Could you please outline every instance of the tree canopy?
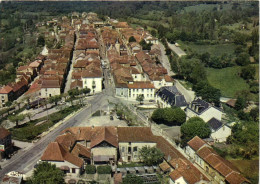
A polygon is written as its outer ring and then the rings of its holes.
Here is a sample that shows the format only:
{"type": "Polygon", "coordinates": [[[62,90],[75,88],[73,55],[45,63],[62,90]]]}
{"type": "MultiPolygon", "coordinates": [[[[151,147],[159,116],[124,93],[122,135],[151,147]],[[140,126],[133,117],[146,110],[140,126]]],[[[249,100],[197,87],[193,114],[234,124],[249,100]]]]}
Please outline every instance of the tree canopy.
{"type": "Polygon", "coordinates": [[[162,123],[170,125],[175,125],[179,126],[180,125],[186,121],[186,115],[184,111],[179,108],[173,107],[175,108],[160,108],[155,110],[152,115],[152,120],[156,122],[157,123],[162,123]]]}
{"type": "Polygon", "coordinates": [[[204,120],[198,117],[191,117],[186,123],[182,124],[181,129],[182,137],[182,144],[185,145],[186,145],[187,142],[193,138],[193,137],[198,136],[203,139],[209,137],[211,133],[211,131],[208,124],[204,122],[204,120]]]}
{"type": "Polygon", "coordinates": [[[156,165],[157,165],[162,162],[164,154],[161,151],[161,150],[155,147],[150,147],[144,146],[146,147],[142,147],[140,151],[139,150],[140,158],[144,163],[145,164],[149,166],[156,165]]]}
{"type": "Polygon", "coordinates": [[[136,101],[139,101],[140,103],[141,104],[144,100],[144,95],[141,94],[136,97],[136,101]]]}
{"type": "Polygon", "coordinates": [[[34,170],[33,174],[28,183],[31,184],[65,184],[64,177],[64,172],[57,168],[56,167],[55,165],[45,162],[43,162],[38,165],[38,167],[34,170]]]}
{"type": "Polygon", "coordinates": [[[131,174],[127,174],[126,177],[123,178],[123,184],[144,184],[144,182],[142,178],[136,175],[131,174]]]}

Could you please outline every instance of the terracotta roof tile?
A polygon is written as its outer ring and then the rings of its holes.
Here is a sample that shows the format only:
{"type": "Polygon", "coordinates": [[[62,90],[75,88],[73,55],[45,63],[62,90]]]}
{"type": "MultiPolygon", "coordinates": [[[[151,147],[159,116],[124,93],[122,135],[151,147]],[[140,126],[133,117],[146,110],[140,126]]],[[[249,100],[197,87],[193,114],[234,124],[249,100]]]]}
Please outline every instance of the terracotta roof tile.
{"type": "Polygon", "coordinates": [[[118,147],[118,141],[117,132],[117,128],[115,127],[95,127],[92,129],[91,144],[91,148],[95,147],[96,146],[102,142],[105,141],[110,144],[116,147],[118,147]]]}
{"type": "Polygon", "coordinates": [[[154,85],[150,82],[135,82],[132,84],[128,84],[128,88],[133,89],[153,89],[154,87],[154,85]]]}
{"type": "Polygon", "coordinates": [[[6,94],[10,93],[13,89],[13,88],[7,85],[7,86],[2,87],[0,90],[0,94],[6,94]]]}
{"type": "Polygon", "coordinates": [[[118,141],[121,142],[144,142],[142,141],[149,142],[153,142],[152,138],[153,136],[153,134],[150,128],[146,127],[117,127],[118,137],[118,141]]]}
{"type": "Polygon", "coordinates": [[[187,144],[193,149],[196,151],[204,145],[207,143],[201,139],[197,136],[194,137],[194,138],[190,140],[187,144]]]}

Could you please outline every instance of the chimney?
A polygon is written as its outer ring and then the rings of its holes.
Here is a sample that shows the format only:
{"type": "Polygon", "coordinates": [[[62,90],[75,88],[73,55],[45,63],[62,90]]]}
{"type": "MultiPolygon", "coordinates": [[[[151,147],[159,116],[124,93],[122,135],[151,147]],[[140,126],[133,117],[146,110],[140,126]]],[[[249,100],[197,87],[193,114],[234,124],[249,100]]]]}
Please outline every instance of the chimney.
{"type": "Polygon", "coordinates": [[[176,163],[175,169],[178,169],[178,163],[176,163]]]}
{"type": "Polygon", "coordinates": [[[198,104],[196,107],[195,105],[195,111],[198,112],[199,108],[198,104]]]}

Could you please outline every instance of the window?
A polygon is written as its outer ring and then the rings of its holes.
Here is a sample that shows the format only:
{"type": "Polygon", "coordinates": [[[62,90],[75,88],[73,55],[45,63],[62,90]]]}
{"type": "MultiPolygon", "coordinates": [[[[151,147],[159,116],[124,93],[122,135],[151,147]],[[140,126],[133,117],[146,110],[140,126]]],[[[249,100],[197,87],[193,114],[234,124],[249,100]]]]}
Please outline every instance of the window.
{"type": "Polygon", "coordinates": [[[137,151],[137,147],[136,145],[133,149],[134,152],[137,151]]]}
{"type": "Polygon", "coordinates": [[[125,152],[125,147],[122,147],[122,152],[125,152]]]}
{"type": "Polygon", "coordinates": [[[131,153],[131,147],[128,147],[128,153],[131,153]]]}
{"type": "Polygon", "coordinates": [[[133,97],[135,97],[135,94],[133,94],[133,97]]]}
{"type": "Polygon", "coordinates": [[[87,84],[87,80],[86,79],[84,83],[87,84]]]}
{"type": "Polygon", "coordinates": [[[144,92],[144,89],[142,89],[142,92],[144,92]]]}
{"type": "Polygon", "coordinates": [[[149,94],[147,94],[147,97],[149,97],[149,94]]]}
{"type": "Polygon", "coordinates": [[[74,168],[72,168],[72,173],[76,173],[76,169],[74,168]]]}
{"type": "Polygon", "coordinates": [[[135,78],[137,78],[137,75],[135,75],[135,78]]]}

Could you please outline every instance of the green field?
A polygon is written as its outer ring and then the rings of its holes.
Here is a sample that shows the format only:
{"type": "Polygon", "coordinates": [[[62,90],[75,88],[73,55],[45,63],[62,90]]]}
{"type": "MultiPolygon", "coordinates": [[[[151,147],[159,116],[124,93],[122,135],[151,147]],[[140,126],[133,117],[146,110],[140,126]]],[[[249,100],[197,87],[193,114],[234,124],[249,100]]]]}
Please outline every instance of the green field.
{"type": "Polygon", "coordinates": [[[241,171],[244,176],[250,180],[252,184],[258,184],[258,180],[259,172],[258,174],[259,168],[259,160],[228,160],[233,164],[241,171]]]}
{"type": "Polygon", "coordinates": [[[220,56],[225,53],[228,54],[234,54],[234,51],[236,46],[233,44],[218,44],[214,45],[206,44],[199,44],[191,42],[183,42],[179,40],[176,42],[179,43],[181,48],[189,53],[189,51],[194,51],[198,53],[198,54],[202,54],[206,52],[210,53],[211,56],[220,56]]]}
{"type": "Polygon", "coordinates": [[[214,87],[221,90],[221,92],[222,96],[227,97],[235,97],[236,92],[249,89],[249,85],[247,84],[245,80],[244,80],[239,76],[240,68],[239,66],[233,66],[235,67],[230,67],[221,69],[217,69],[209,68],[206,69],[207,73],[207,78],[210,84],[214,87]]]}

